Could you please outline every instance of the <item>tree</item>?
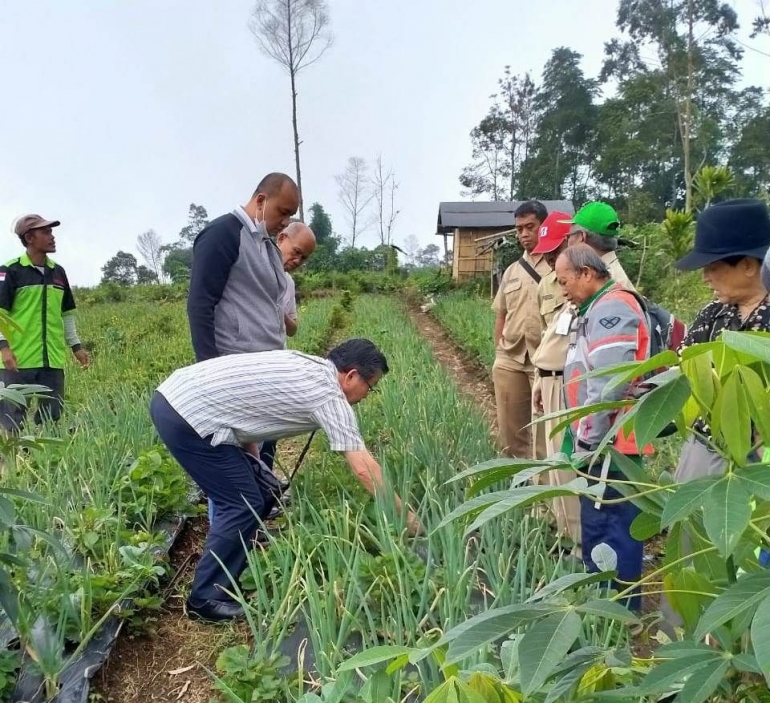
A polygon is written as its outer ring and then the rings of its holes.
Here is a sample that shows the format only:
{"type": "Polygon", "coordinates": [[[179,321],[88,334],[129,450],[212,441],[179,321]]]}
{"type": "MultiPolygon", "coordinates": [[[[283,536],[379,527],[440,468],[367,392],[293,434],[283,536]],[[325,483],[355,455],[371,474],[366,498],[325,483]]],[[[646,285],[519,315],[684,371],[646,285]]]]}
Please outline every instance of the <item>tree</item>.
{"type": "Polygon", "coordinates": [[[419,241],[415,235],[413,234],[407,236],[405,240],[402,248],[405,254],[408,259],[408,263],[413,267],[416,263],[418,254],[420,250],[420,245],[419,241]]]}
{"type": "Polygon", "coordinates": [[[102,268],[102,283],[116,283],[120,285],[131,285],[136,282],[137,266],[137,261],[135,256],[130,253],[119,251],[116,255],[109,260],[102,268]]]}
{"type": "Polygon", "coordinates": [[[758,0],[760,13],[757,17],[755,17],[752,23],[752,29],[751,38],[755,38],[761,34],[765,34],[770,35],[770,17],[767,13],[764,2],[764,0],[758,0]]]}
{"type": "Polygon", "coordinates": [[[460,177],[461,184],[470,196],[488,195],[492,200],[512,199],[517,190],[521,163],[527,158],[534,131],[534,105],[535,87],[528,73],[520,77],[511,74],[510,67],[506,65],[503,77],[498,80],[498,92],[491,96],[493,103],[488,113],[471,132],[473,163],[464,169],[460,177]]]}
{"type": "Polygon", "coordinates": [[[367,222],[362,221],[362,215],[374,196],[369,187],[368,168],[365,160],[359,157],[350,157],[345,170],[340,174],[336,174],[335,179],[339,187],[338,194],[338,199],[345,209],[350,231],[349,246],[355,247],[358,235],[365,230],[367,222]]]}
{"type": "Polygon", "coordinates": [[[732,87],[739,74],[737,63],[742,54],[733,37],[738,27],[736,12],[729,5],[718,0],[670,0],[664,3],[647,0],[619,0],[616,25],[629,36],[627,41],[612,40],[604,47],[608,58],[602,73],[604,78],[611,76],[623,82],[642,74],[654,75],[660,88],[656,109],[667,112],[671,120],[669,133],[679,148],[671,154],[675,167],[671,201],[677,201],[681,182],[685,211],[692,210],[694,174],[704,162],[714,160],[724,148],[725,127],[734,98],[732,87]]]}
{"type": "Polygon", "coordinates": [[[141,234],[137,238],[137,248],[145,263],[147,268],[155,274],[156,281],[161,281],[163,277],[163,258],[162,243],[158,234],[152,228],[141,234]]]}
{"type": "Polygon", "coordinates": [[[490,111],[470,133],[473,163],[463,169],[459,179],[462,186],[466,189],[462,194],[473,198],[482,195],[487,195],[494,201],[509,199],[509,194],[505,190],[505,184],[510,171],[510,166],[506,160],[505,145],[506,122],[495,105],[490,111]]]}
{"type": "Polygon", "coordinates": [[[191,203],[189,207],[188,216],[188,224],[180,230],[179,236],[181,243],[192,245],[196,237],[209,223],[208,213],[205,207],[191,203]]]}
{"type": "Polygon", "coordinates": [[[297,76],[303,69],[319,60],[331,44],[333,39],[329,27],[329,16],[327,3],[323,0],[257,0],[250,24],[250,28],[261,50],[285,69],[290,78],[292,105],[292,119],[297,185],[300,193],[299,212],[300,219],[304,220],[297,112],[297,76]]]}
{"type": "Polygon", "coordinates": [[[742,128],[736,142],[732,145],[729,162],[731,168],[735,174],[738,190],[743,195],[756,197],[767,193],[770,188],[770,108],[764,107],[760,113],[752,116],[742,128]]]}
{"type": "Polygon", "coordinates": [[[536,132],[527,158],[521,168],[519,191],[521,197],[567,198],[577,202],[586,200],[595,157],[594,148],[598,109],[594,102],[598,89],[596,81],[585,76],[580,64],[582,56],[569,48],[561,47],[554,50],[543,71],[543,80],[533,100],[533,106],[536,112],[536,132]]]}
{"type": "Polygon", "coordinates": [[[316,202],[310,207],[309,211],[312,216],[308,225],[315,235],[318,245],[323,244],[333,237],[333,233],[332,222],[330,217],[321,204],[316,202]]]}
{"type": "Polygon", "coordinates": [[[419,250],[416,256],[416,262],[419,266],[428,267],[438,266],[440,263],[440,247],[437,245],[432,243],[419,250]]]}
{"type": "Polygon", "coordinates": [[[193,255],[193,251],[192,247],[185,247],[178,243],[163,246],[166,253],[163,265],[163,271],[174,284],[182,283],[189,280],[192,266],[193,255]]]}
{"type": "Polygon", "coordinates": [[[393,230],[395,225],[395,221],[400,211],[396,209],[395,196],[399,184],[395,179],[395,172],[391,169],[384,170],[381,156],[377,157],[371,181],[371,186],[377,211],[376,218],[381,245],[390,245],[393,230]]]}
{"type": "Polygon", "coordinates": [[[136,283],[139,285],[158,283],[158,276],[155,271],[144,265],[139,265],[136,269],[136,283]]]}

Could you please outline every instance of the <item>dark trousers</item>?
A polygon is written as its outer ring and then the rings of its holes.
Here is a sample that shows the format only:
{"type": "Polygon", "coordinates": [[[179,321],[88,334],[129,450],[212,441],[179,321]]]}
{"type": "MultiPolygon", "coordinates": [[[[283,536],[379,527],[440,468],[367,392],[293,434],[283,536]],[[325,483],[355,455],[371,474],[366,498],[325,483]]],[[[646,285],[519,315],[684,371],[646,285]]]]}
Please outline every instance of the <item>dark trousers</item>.
{"type": "MultiPolygon", "coordinates": [[[[7,386],[11,384],[40,385],[47,387],[50,391],[43,394],[37,400],[38,405],[34,418],[35,423],[39,424],[48,419],[56,421],[60,418],[63,404],[64,388],[64,369],[44,368],[34,368],[20,369],[16,371],[2,370],[2,382],[7,386]]],[[[14,431],[23,427],[27,411],[25,407],[14,404],[8,401],[1,401],[0,406],[0,423],[7,431],[14,431]]]]}
{"type": "Polygon", "coordinates": [[[215,505],[216,520],[210,529],[204,549],[195,573],[190,598],[193,605],[199,605],[206,600],[229,600],[223,589],[234,590],[230,578],[237,582],[246,565],[246,551],[256,535],[259,517],[264,517],[266,501],[256,481],[251,463],[240,446],[225,444],[211,447],[210,438],[201,438],[171,406],[162,395],[155,392],[150,405],[150,413],[158,434],[173,456],[215,505]]]}
{"type": "MultiPolygon", "coordinates": [[[[588,570],[594,572],[600,571],[591,558],[591,552],[595,546],[605,542],[617,555],[617,570],[618,580],[624,582],[633,582],[641,579],[643,564],[643,543],[636,540],[630,535],[630,525],[641,511],[629,501],[610,505],[602,505],[596,508],[594,500],[580,496],[583,560],[588,570]]],[[[633,610],[639,610],[641,606],[641,595],[637,589],[625,604],[633,610]]],[[[608,486],[605,490],[603,499],[610,500],[622,497],[615,489],[608,486]]],[[[618,470],[611,466],[607,478],[625,480],[625,476],[618,470]]],[[[614,587],[621,591],[627,588],[627,584],[615,583],[614,587]]],[[[599,474],[600,468],[592,468],[591,473],[599,474]]],[[[628,458],[641,462],[641,456],[628,458]]]]}

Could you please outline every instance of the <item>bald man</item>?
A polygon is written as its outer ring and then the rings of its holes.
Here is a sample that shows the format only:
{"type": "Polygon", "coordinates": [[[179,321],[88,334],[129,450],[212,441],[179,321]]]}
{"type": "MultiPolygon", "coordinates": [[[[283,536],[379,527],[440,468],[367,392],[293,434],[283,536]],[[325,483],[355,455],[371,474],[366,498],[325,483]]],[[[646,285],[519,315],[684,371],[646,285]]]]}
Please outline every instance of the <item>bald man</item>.
{"type": "Polygon", "coordinates": [[[285,341],[284,315],[281,304],[286,292],[286,278],[281,254],[274,239],[289,225],[299,203],[299,191],[293,180],[284,173],[270,173],[262,179],[247,204],[212,221],[195,239],[187,310],[196,362],[231,354],[269,351],[283,348],[285,341]]]}
{"type": "Polygon", "coordinates": [[[316,239],[314,234],[308,226],[300,222],[292,222],[277,236],[277,244],[282,256],[287,286],[283,299],[283,307],[286,336],[294,336],[298,328],[295,286],[292,278],[288,273],[300,267],[312,254],[316,246],[316,239]]]}

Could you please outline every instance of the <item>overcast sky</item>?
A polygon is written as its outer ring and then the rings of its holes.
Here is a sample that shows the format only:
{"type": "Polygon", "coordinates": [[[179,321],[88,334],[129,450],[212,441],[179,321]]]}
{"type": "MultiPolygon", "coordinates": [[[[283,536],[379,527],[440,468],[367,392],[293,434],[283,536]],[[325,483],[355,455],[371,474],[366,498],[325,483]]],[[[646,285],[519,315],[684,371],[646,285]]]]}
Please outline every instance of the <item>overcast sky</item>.
{"type": "MultiPolygon", "coordinates": [[[[0,111],[0,257],[4,262],[20,250],[10,224],[20,213],[33,212],[61,220],[56,259],[66,267],[73,285],[93,285],[99,280],[103,263],[120,249],[134,251],[137,235],[152,227],[168,243],[176,239],[191,202],[204,205],[213,218],[245,202],[262,176],[272,170],[294,171],[288,79],[278,66],[259,52],[248,29],[252,0],[0,0],[0,77],[4,99],[0,111]]],[[[330,213],[337,233],[347,233],[334,179],[351,155],[373,160],[378,154],[395,170],[400,184],[395,242],[415,234],[423,245],[433,242],[439,201],[461,199],[458,175],[470,156],[468,133],[489,108],[489,98],[506,63],[516,74],[529,70],[538,75],[552,49],[563,44],[583,53],[586,74],[598,74],[605,40],[615,35],[615,0],[329,0],[335,43],[321,61],[300,75],[299,100],[305,206],[319,200],[330,213]]],[[[745,82],[766,86],[770,58],[748,50],[743,63],[745,82]]],[[[733,0],[744,27],[748,28],[759,0],[733,0]]],[[[770,53],[770,41],[749,41],[747,28],[740,38],[770,53]]],[[[373,246],[377,241],[372,231],[360,243],[373,246]]]]}

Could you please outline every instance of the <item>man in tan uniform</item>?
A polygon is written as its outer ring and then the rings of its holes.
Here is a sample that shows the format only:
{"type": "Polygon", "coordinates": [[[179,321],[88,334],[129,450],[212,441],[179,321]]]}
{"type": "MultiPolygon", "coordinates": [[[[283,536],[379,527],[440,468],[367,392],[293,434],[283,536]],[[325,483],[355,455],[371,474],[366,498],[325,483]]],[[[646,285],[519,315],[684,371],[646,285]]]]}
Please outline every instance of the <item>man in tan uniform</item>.
{"type": "MultiPolygon", "coordinates": [[[[524,250],[523,256],[506,269],[492,307],[496,314],[494,334],[496,357],[492,372],[495,392],[501,449],[508,456],[526,458],[533,457],[533,445],[529,424],[532,419],[532,389],[534,382],[534,367],[532,359],[540,341],[540,319],[537,300],[537,285],[550,268],[541,255],[532,257],[531,252],[538,240],[538,232],[547,215],[546,207],[538,201],[530,200],[520,205],[514,213],[518,239],[524,250]]],[[[541,442],[534,454],[539,458],[545,455],[545,444],[541,442]]]]}
{"type": "MultiPolygon", "coordinates": [[[[569,332],[574,310],[563,296],[554,271],[543,277],[538,287],[538,298],[542,329],[542,340],[533,358],[536,369],[536,378],[533,394],[533,412],[547,414],[564,409],[562,390],[563,371],[569,342],[569,332]]],[[[562,213],[551,213],[541,228],[538,243],[532,253],[541,255],[552,268],[563,249],[580,242],[585,242],[595,250],[607,266],[613,279],[629,290],[634,290],[634,286],[628,278],[617,257],[619,219],[615,210],[603,201],[585,204],[572,219],[562,213]]],[[[560,497],[553,501],[552,507],[560,534],[568,536],[574,542],[576,556],[580,556],[580,506],[578,498],[560,497]]],[[[547,455],[551,456],[562,449],[563,432],[550,436],[559,420],[543,422],[547,455]]],[[[573,479],[574,475],[567,471],[550,471],[548,478],[550,485],[561,485],[573,479]]]]}

